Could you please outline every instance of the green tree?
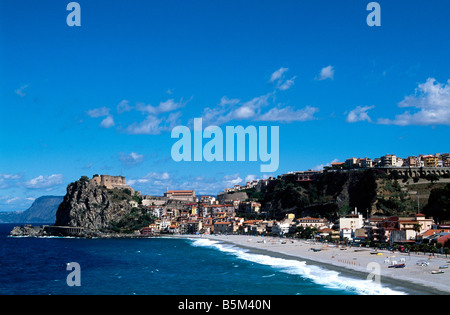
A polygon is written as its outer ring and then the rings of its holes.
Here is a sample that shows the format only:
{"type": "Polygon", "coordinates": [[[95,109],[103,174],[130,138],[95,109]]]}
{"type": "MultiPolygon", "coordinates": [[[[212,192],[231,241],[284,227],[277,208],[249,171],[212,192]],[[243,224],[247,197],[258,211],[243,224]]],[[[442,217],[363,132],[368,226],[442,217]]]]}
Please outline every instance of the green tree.
{"type": "Polygon", "coordinates": [[[303,233],[303,238],[307,239],[311,239],[315,234],[317,231],[317,229],[313,227],[308,227],[310,226],[306,227],[303,233]]]}
{"type": "Polygon", "coordinates": [[[374,171],[370,170],[365,171],[360,173],[354,173],[348,189],[349,197],[350,199],[349,204],[352,209],[356,208],[360,211],[364,213],[365,211],[370,210],[377,196],[377,190],[376,175],[374,171]]]}
{"type": "Polygon", "coordinates": [[[450,184],[448,184],[443,188],[435,188],[431,190],[427,205],[424,207],[423,212],[426,215],[432,217],[436,220],[441,221],[446,220],[450,220],[450,184]]]}
{"type": "Polygon", "coordinates": [[[295,235],[296,237],[301,238],[303,237],[303,233],[305,229],[303,226],[297,226],[295,230],[295,235]]]}
{"type": "Polygon", "coordinates": [[[88,182],[89,181],[89,177],[85,176],[81,176],[80,179],[81,182],[88,182]]]}
{"type": "Polygon", "coordinates": [[[426,179],[432,183],[439,181],[439,176],[436,174],[428,174],[427,176],[426,174],[426,179]]]}

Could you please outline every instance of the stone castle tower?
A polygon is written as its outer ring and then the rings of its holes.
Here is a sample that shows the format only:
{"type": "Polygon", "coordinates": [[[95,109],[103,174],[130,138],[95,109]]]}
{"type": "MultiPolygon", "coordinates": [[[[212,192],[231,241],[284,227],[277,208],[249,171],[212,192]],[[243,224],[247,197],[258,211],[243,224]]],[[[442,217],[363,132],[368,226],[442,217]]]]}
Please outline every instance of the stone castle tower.
{"type": "Polygon", "coordinates": [[[116,188],[128,188],[126,184],[126,178],[122,176],[101,175],[94,175],[94,176],[91,181],[95,181],[98,185],[102,185],[109,189],[116,188]]]}

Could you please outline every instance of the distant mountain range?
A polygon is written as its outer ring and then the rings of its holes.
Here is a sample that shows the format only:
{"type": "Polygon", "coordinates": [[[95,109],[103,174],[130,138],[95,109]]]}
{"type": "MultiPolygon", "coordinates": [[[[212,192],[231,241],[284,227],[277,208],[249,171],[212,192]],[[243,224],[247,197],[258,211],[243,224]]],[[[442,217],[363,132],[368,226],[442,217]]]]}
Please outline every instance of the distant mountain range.
{"type": "Polygon", "coordinates": [[[24,211],[8,212],[4,213],[0,213],[0,223],[47,223],[54,224],[56,219],[56,214],[58,207],[63,200],[64,196],[43,196],[36,199],[31,206],[31,207],[24,211]]]}

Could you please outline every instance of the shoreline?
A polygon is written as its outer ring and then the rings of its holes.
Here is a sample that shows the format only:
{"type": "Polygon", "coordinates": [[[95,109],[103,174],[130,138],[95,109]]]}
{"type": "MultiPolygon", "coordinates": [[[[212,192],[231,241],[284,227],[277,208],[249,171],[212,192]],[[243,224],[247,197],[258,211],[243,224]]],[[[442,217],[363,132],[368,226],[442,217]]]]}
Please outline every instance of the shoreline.
{"type": "MultiPolygon", "coordinates": [[[[314,266],[339,273],[340,276],[358,280],[366,280],[371,271],[366,267],[371,263],[377,263],[380,269],[380,282],[383,287],[410,295],[450,295],[450,269],[443,269],[444,274],[432,274],[431,270],[439,270],[439,266],[450,265],[450,257],[429,258],[425,255],[409,254],[397,252],[393,253],[385,250],[378,252],[382,255],[372,255],[373,249],[365,248],[348,248],[344,250],[334,246],[305,240],[280,238],[278,237],[238,235],[174,235],[146,236],[113,234],[105,235],[98,237],[92,237],[103,239],[117,239],[121,238],[136,239],[170,238],[189,239],[207,239],[243,248],[254,254],[265,255],[276,258],[301,261],[310,266],[314,266]],[[397,269],[388,267],[394,260],[398,263],[406,263],[406,268],[397,269]],[[418,266],[417,261],[428,261],[428,266],[418,266]],[[319,250],[313,252],[312,248],[319,250]]],[[[8,235],[8,237],[56,237],[47,235],[43,236],[29,235],[8,235]]]]}
{"type": "Polygon", "coordinates": [[[194,239],[194,238],[215,240],[249,250],[251,253],[286,259],[303,261],[307,264],[338,272],[342,276],[365,281],[372,270],[367,269],[368,263],[377,263],[380,269],[380,281],[382,286],[411,295],[450,295],[450,269],[445,269],[443,274],[432,274],[431,270],[438,270],[439,266],[446,265],[450,262],[450,258],[433,258],[429,260],[427,256],[385,251],[378,251],[383,255],[372,255],[370,249],[360,248],[355,253],[355,247],[344,250],[334,247],[326,247],[326,244],[272,237],[237,235],[181,235],[172,237],[194,239]],[[388,268],[389,263],[385,262],[388,258],[390,262],[396,260],[399,264],[402,258],[407,268],[388,268]],[[425,260],[429,261],[429,266],[419,266],[415,263],[425,260]],[[315,253],[311,248],[321,249],[315,253]]]}

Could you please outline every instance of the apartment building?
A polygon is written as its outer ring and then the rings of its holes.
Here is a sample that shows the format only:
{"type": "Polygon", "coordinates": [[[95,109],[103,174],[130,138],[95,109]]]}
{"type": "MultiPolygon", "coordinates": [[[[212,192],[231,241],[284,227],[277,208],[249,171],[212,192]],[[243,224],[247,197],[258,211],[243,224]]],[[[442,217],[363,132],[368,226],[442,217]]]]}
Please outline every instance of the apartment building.
{"type": "Polygon", "coordinates": [[[431,155],[427,155],[423,156],[424,167],[438,167],[439,165],[439,158],[437,156],[431,155]]]}

